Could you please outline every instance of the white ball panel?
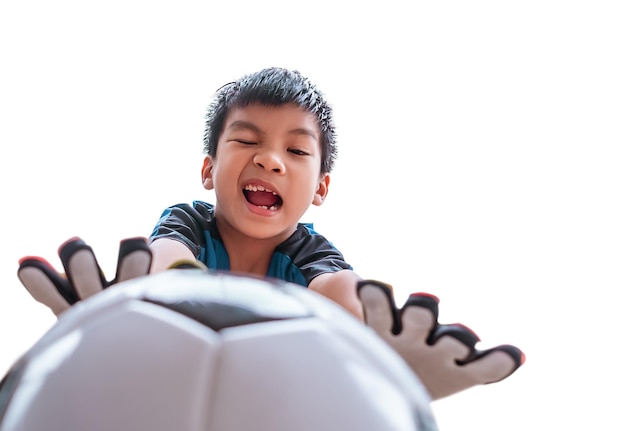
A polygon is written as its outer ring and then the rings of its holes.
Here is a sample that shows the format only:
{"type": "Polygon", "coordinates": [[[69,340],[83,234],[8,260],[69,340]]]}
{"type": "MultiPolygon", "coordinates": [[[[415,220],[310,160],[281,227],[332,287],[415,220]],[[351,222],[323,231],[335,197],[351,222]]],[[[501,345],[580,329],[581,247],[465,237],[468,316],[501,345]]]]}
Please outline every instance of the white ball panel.
{"type": "Polygon", "coordinates": [[[6,415],[3,429],[42,430],[54,423],[54,429],[75,430],[97,429],[97,424],[106,424],[106,429],[195,430],[206,429],[206,419],[210,412],[210,386],[206,383],[212,380],[222,341],[216,333],[192,320],[159,306],[137,301],[128,301],[120,306],[105,313],[91,315],[92,319],[49,345],[32,359],[6,415]]]}
{"type": "Polygon", "coordinates": [[[411,407],[404,393],[380,374],[372,362],[321,319],[309,318],[286,323],[278,321],[234,328],[223,331],[225,341],[220,368],[215,385],[217,392],[212,430],[233,431],[247,429],[254,423],[263,423],[264,429],[278,431],[315,431],[325,429],[357,429],[361,431],[391,429],[400,431],[416,429],[411,407]]]}

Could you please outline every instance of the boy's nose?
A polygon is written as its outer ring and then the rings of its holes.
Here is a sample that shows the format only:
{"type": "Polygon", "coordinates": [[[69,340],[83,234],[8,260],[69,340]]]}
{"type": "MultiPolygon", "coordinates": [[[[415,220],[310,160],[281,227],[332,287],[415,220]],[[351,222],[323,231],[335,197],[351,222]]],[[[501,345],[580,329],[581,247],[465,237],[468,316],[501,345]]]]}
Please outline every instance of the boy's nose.
{"type": "Polygon", "coordinates": [[[266,151],[264,152],[259,152],[254,158],[254,163],[258,166],[266,170],[278,173],[284,173],[285,169],[284,165],[281,158],[274,153],[276,152],[266,151]]]}

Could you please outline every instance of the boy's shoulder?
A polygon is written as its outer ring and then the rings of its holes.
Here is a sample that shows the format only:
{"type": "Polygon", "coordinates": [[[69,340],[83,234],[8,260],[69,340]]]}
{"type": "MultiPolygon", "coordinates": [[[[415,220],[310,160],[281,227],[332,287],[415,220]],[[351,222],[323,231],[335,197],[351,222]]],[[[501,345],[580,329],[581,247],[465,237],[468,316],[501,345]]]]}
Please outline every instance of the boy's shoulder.
{"type": "Polygon", "coordinates": [[[200,215],[204,218],[210,220],[214,218],[215,212],[215,208],[214,204],[198,200],[194,200],[191,204],[187,203],[180,203],[174,204],[168,207],[165,211],[169,213],[173,210],[177,210],[182,211],[191,215],[200,215]]]}
{"type": "Polygon", "coordinates": [[[324,236],[315,230],[312,223],[306,223],[300,222],[297,226],[295,232],[277,248],[282,251],[289,250],[297,250],[301,252],[304,250],[311,252],[315,250],[328,249],[335,249],[334,245],[324,236]]]}
{"type": "Polygon", "coordinates": [[[203,214],[210,215],[213,219],[215,211],[215,205],[204,201],[196,200],[194,200],[191,205],[192,207],[193,208],[203,214]]]}

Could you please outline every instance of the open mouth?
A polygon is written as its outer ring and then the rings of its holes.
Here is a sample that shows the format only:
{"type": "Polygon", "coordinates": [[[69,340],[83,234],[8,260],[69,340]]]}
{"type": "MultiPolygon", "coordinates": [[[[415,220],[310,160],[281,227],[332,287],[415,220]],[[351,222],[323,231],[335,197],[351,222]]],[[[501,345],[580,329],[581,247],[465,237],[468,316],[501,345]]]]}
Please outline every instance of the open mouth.
{"type": "Polygon", "coordinates": [[[268,209],[273,211],[277,210],[281,207],[283,202],[281,197],[274,192],[259,185],[246,185],[243,190],[244,195],[247,201],[252,204],[261,208],[268,209]]]}

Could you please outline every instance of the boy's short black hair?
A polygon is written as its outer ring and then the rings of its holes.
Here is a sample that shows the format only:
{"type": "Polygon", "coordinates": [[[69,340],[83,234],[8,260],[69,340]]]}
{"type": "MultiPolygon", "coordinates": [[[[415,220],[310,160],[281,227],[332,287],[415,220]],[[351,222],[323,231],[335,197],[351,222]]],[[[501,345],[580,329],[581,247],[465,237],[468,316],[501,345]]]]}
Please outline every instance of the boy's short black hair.
{"type": "Polygon", "coordinates": [[[204,137],[204,152],[215,158],[219,136],[223,130],[225,119],[231,108],[259,104],[267,106],[279,106],[290,103],[294,104],[313,114],[317,117],[321,135],[320,143],[322,152],[321,173],[328,173],[332,170],[337,154],[335,129],[332,110],[321,92],[305,77],[299,71],[293,71],[282,68],[266,68],[254,73],[246,75],[236,81],[225,85],[217,91],[213,100],[207,109],[204,137]]]}

